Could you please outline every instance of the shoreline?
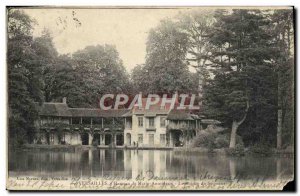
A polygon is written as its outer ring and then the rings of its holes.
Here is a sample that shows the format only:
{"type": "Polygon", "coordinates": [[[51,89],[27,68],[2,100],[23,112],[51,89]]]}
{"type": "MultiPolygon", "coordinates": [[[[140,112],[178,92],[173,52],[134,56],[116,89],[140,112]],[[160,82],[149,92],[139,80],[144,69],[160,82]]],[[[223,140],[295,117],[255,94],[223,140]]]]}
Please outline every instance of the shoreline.
{"type": "Polygon", "coordinates": [[[122,150],[172,150],[175,148],[171,147],[138,147],[128,146],[130,147],[124,146],[102,146],[84,145],[54,145],[36,144],[25,144],[23,148],[28,149],[101,149],[122,150]]]}
{"type": "Polygon", "coordinates": [[[198,147],[194,148],[180,147],[138,147],[114,146],[116,147],[107,146],[100,146],[84,145],[86,146],[78,145],[59,145],[29,144],[25,144],[23,147],[19,148],[13,148],[12,146],[8,149],[21,150],[19,149],[26,150],[32,150],[30,149],[39,150],[43,150],[66,151],[75,151],[83,149],[83,150],[96,149],[119,150],[163,150],[172,151],[179,154],[184,153],[196,154],[205,155],[220,155],[236,157],[243,156],[247,156],[251,155],[256,156],[263,156],[261,155],[268,156],[294,156],[294,151],[290,149],[285,149],[279,150],[273,148],[272,150],[271,148],[269,153],[261,153],[253,152],[250,150],[246,148],[241,152],[244,154],[240,155],[228,154],[228,148],[214,149],[202,148],[198,147]]]}

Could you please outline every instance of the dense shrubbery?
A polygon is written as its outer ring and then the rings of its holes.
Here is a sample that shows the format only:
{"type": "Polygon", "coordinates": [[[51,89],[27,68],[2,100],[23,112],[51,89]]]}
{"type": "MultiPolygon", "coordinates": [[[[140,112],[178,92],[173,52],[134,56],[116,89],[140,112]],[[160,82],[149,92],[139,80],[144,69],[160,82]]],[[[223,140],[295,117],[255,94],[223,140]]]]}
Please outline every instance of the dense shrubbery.
{"type": "Polygon", "coordinates": [[[216,133],[210,133],[205,131],[201,131],[198,135],[194,140],[193,145],[193,147],[203,147],[208,148],[213,147],[215,138],[216,138],[216,133]]]}
{"type": "Polygon", "coordinates": [[[255,145],[249,148],[248,153],[254,155],[267,156],[271,154],[272,154],[272,149],[271,147],[267,145],[259,144],[260,145],[255,145]]]}
{"type": "MultiPolygon", "coordinates": [[[[201,131],[196,138],[195,138],[193,143],[193,147],[201,147],[211,149],[229,148],[230,137],[230,133],[218,133],[205,131],[201,131]]],[[[244,144],[241,137],[239,135],[237,138],[237,147],[242,148],[244,148],[244,144]]]]}
{"type": "Polygon", "coordinates": [[[245,154],[245,150],[243,146],[241,145],[236,145],[236,147],[234,148],[226,148],[226,154],[230,156],[244,156],[245,154]]]}

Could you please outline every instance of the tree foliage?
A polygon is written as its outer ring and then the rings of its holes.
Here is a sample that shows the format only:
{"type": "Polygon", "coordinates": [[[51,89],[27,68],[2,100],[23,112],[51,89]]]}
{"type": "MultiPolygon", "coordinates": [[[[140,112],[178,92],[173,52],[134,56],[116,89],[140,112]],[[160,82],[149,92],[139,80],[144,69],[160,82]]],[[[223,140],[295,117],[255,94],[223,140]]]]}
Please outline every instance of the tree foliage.
{"type": "Polygon", "coordinates": [[[10,136],[16,138],[16,141],[26,140],[30,142],[33,138],[34,132],[34,120],[37,115],[34,102],[43,102],[43,91],[42,93],[43,84],[41,74],[43,67],[38,60],[38,55],[33,48],[34,44],[35,44],[31,33],[33,21],[23,12],[19,10],[8,10],[8,37],[7,52],[8,80],[8,112],[10,128],[10,136]]]}
{"type": "Polygon", "coordinates": [[[33,37],[32,33],[34,21],[22,11],[18,9],[8,9],[7,33],[8,37],[7,48],[9,132],[11,137],[30,142],[34,139],[35,128],[34,123],[37,118],[36,105],[46,101],[61,102],[62,98],[67,97],[69,107],[97,107],[99,98],[106,93],[164,93],[172,94],[176,91],[187,93],[199,93],[200,101],[203,94],[203,107],[201,111],[209,118],[220,119],[226,127],[231,127],[230,140],[230,146],[234,146],[236,138],[241,138],[246,147],[261,144],[268,145],[272,147],[285,147],[293,144],[294,134],[294,47],[293,10],[250,10],[242,9],[224,10],[220,9],[213,11],[202,12],[194,11],[182,14],[174,20],[167,19],[162,21],[149,31],[146,46],[146,53],[145,64],[135,66],[130,76],[126,71],[116,47],[112,45],[104,45],[88,46],[71,54],[62,55],[57,52],[50,32],[46,28],[40,37],[33,37]],[[189,66],[196,68],[196,73],[189,72],[189,66]]]}
{"type": "MultiPolygon", "coordinates": [[[[274,61],[278,56],[278,52],[283,50],[277,47],[279,43],[273,37],[272,21],[267,13],[257,10],[234,10],[230,13],[220,10],[216,12],[216,21],[211,39],[211,42],[219,49],[213,53],[215,57],[211,60],[215,68],[213,72],[215,76],[206,87],[208,93],[205,100],[208,114],[223,120],[229,127],[231,122],[234,129],[234,122],[238,121],[242,122],[236,128],[245,141],[245,145],[251,145],[255,143],[265,143],[275,147],[276,142],[277,104],[277,83],[278,85],[277,65],[274,61]]],[[[288,81],[292,78],[288,76],[288,81]]]]}
{"type": "Polygon", "coordinates": [[[176,91],[182,91],[189,92],[193,89],[193,85],[185,58],[188,45],[187,40],[188,38],[186,33],[180,31],[177,24],[169,20],[164,20],[155,28],[151,29],[148,36],[147,47],[146,63],[144,66],[140,66],[133,70],[133,84],[141,85],[138,89],[143,92],[150,93],[173,93],[176,91]],[[143,77],[139,77],[140,73],[143,77]]]}

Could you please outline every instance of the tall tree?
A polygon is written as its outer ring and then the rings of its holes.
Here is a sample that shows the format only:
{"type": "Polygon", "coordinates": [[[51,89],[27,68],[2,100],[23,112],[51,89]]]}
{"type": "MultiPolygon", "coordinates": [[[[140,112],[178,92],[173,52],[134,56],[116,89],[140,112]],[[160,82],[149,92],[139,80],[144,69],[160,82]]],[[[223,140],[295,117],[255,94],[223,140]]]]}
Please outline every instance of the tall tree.
{"type": "Polygon", "coordinates": [[[277,148],[281,150],[283,143],[282,139],[283,135],[289,137],[287,144],[293,144],[293,133],[294,129],[293,125],[294,101],[293,95],[294,83],[293,85],[294,78],[293,73],[294,61],[293,54],[294,56],[293,32],[294,34],[293,25],[293,9],[288,9],[286,10],[275,10],[271,17],[273,24],[271,31],[274,36],[274,39],[277,45],[278,51],[275,55],[274,60],[277,66],[277,82],[278,80],[277,90],[277,148]],[[285,130],[283,134],[283,124],[285,128],[285,130]]]}
{"type": "Polygon", "coordinates": [[[67,55],[62,55],[57,57],[54,63],[48,71],[44,75],[46,80],[47,80],[46,84],[47,88],[45,89],[47,97],[45,101],[52,101],[61,102],[62,98],[66,96],[68,106],[73,107],[88,107],[90,106],[85,99],[85,93],[84,86],[79,78],[79,74],[75,70],[73,67],[73,62],[71,58],[67,55]]]}
{"type": "Polygon", "coordinates": [[[37,117],[37,113],[34,102],[43,102],[43,95],[42,68],[37,54],[33,47],[34,43],[32,35],[32,28],[33,20],[27,15],[24,12],[17,9],[8,9],[8,46],[7,51],[8,81],[9,124],[10,137],[17,139],[13,141],[32,142],[34,135],[34,121],[37,117]]]}
{"type": "Polygon", "coordinates": [[[213,25],[215,21],[213,15],[213,11],[207,10],[205,11],[192,11],[179,16],[179,23],[180,27],[183,31],[187,33],[188,39],[188,43],[186,61],[187,59],[188,64],[196,69],[198,76],[198,90],[199,104],[201,107],[203,97],[205,81],[206,78],[209,77],[207,69],[211,63],[210,60],[213,50],[213,46],[210,42],[210,38],[212,30],[213,25]]]}
{"type": "Polygon", "coordinates": [[[72,59],[74,63],[74,67],[75,71],[78,76],[78,81],[83,88],[84,93],[87,106],[94,107],[98,105],[98,100],[101,95],[107,93],[127,93],[131,90],[129,84],[129,76],[125,69],[117,51],[115,46],[107,45],[102,46],[98,45],[96,46],[88,46],[84,49],[76,52],[72,55],[72,59]]]}
{"type": "Polygon", "coordinates": [[[38,63],[43,67],[42,71],[43,77],[42,77],[44,84],[43,88],[45,99],[46,102],[52,101],[51,94],[51,87],[52,83],[51,80],[54,75],[53,73],[52,73],[58,56],[58,52],[57,52],[53,43],[53,39],[49,30],[48,29],[44,29],[41,36],[40,37],[36,37],[33,42],[33,48],[36,52],[38,58],[37,59],[38,63]]]}
{"type": "Polygon", "coordinates": [[[148,93],[149,85],[149,77],[146,68],[145,70],[145,65],[141,64],[140,64],[136,66],[135,66],[132,71],[131,74],[131,79],[133,87],[134,92],[137,93],[141,92],[144,94],[148,93]]]}
{"type": "Polygon", "coordinates": [[[248,126],[255,126],[254,130],[258,130],[261,136],[265,129],[270,128],[268,122],[274,122],[274,116],[263,116],[266,114],[274,114],[274,100],[272,100],[274,89],[274,83],[270,82],[274,80],[274,66],[270,62],[273,47],[270,36],[266,30],[270,23],[259,10],[233,10],[229,12],[218,10],[215,17],[217,21],[214,27],[213,37],[210,39],[217,48],[221,50],[214,52],[216,58],[212,61],[214,65],[215,69],[214,73],[215,77],[210,84],[211,89],[206,101],[208,106],[214,106],[213,110],[215,111],[214,115],[224,118],[226,123],[231,123],[231,129],[230,148],[234,148],[236,143],[236,137],[238,129],[245,121],[248,118],[252,117],[252,122],[248,126]],[[218,90],[212,92],[212,89],[218,90]],[[270,118],[266,121],[267,117],[270,118]]]}
{"type": "Polygon", "coordinates": [[[188,45],[188,38],[186,33],[180,31],[177,24],[169,20],[163,20],[156,28],[152,29],[149,33],[147,44],[147,48],[146,63],[143,68],[143,72],[149,76],[145,79],[148,81],[148,93],[172,93],[176,91],[183,91],[188,92],[193,85],[190,79],[190,73],[187,65],[185,61],[186,54],[188,45]]]}
{"type": "Polygon", "coordinates": [[[80,107],[91,106],[86,104],[84,88],[78,79],[78,74],[73,66],[74,62],[69,55],[61,55],[59,56],[53,42],[53,39],[48,29],[44,29],[41,36],[34,39],[33,49],[35,50],[38,57],[39,64],[43,65],[43,77],[44,87],[43,89],[46,102],[61,102],[63,97],[67,97],[67,102],[70,107],[80,107]]]}

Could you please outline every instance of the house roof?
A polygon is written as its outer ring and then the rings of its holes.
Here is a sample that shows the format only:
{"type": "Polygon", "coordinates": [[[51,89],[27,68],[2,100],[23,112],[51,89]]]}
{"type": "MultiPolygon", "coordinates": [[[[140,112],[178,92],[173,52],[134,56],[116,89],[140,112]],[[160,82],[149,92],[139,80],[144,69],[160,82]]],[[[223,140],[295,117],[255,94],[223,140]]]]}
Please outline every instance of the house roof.
{"type": "MultiPolygon", "coordinates": [[[[141,115],[150,116],[163,115],[167,115],[169,112],[171,107],[171,103],[170,102],[168,104],[168,102],[164,104],[164,107],[161,107],[162,103],[162,98],[159,99],[158,103],[154,104],[155,105],[150,105],[148,109],[146,109],[147,99],[149,98],[142,98],[142,105],[140,109],[138,105],[135,105],[132,111],[132,114],[141,115]]],[[[169,101],[171,101],[172,100],[168,98],[169,101]]],[[[175,103],[176,105],[176,102],[175,103]]]]}
{"type": "Polygon", "coordinates": [[[167,118],[167,120],[193,120],[195,119],[195,115],[191,114],[190,113],[188,110],[182,110],[176,109],[172,109],[168,115],[167,118]]]}
{"type": "MultiPolygon", "coordinates": [[[[46,102],[41,105],[37,103],[36,104],[40,115],[44,116],[73,117],[129,117],[133,115],[133,114],[138,115],[143,115],[147,117],[153,117],[157,115],[166,115],[168,120],[190,120],[199,119],[199,116],[191,113],[191,111],[187,109],[170,109],[170,105],[166,105],[166,107],[161,108],[160,103],[153,105],[148,109],[135,107],[131,110],[127,109],[121,109],[103,110],[96,108],[69,108],[66,103],[58,103],[46,102]]],[[[206,119],[203,123],[214,124],[220,123],[215,121],[210,121],[210,119],[206,119]]],[[[142,105],[145,106],[145,98],[142,105]]]]}
{"type": "Polygon", "coordinates": [[[37,103],[35,104],[38,110],[40,116],[49,116],[68,117],[72,117],[70,116],[79,117],[122,117],[124,114],[129,112],[130,111],[126,109],[108,110],[102,110],[95,108],[69,108],[67,104],[65,103],[58,103],[46,102],[41,105],[37,103]]]}
{"type": "Polygon", "coordinates": [[[148,109],[137,109],[133,111],[133,114],[140,115],[151,116],[162,115],[166,115],[168,114],[170,110],[165,109],[165,108],[156,107],[152,107],[148,109]]]}
{"type": "Polygon", "coordinates": [[[92,108],[69,108],[70,112],[71,112],[72,116],[77,117],[124,117],[122,116],[130,111],[126,109],[108,110],[104,110],[92,108]]]}
{"type": "Polygon", "coordinates": [[[132,110],[127,111],[124,115],[123,113],[122,117],[131,117],[132,115],[132,110]]]}

